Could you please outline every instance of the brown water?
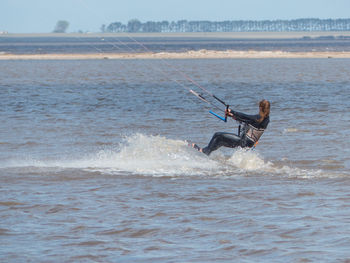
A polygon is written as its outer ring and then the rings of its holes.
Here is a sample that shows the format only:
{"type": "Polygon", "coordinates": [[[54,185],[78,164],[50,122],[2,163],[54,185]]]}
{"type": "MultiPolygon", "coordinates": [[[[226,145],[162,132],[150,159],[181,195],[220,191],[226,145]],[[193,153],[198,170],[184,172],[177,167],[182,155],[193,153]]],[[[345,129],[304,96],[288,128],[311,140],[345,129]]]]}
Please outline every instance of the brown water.
{"type": "Polygon", "coordinates": [[[240,59],[234,60],[177,60],[27,61],[0,61],[0,102],[1,106],[0,151],[0,262],[217,262],[344,262],[350,259],[349,245],[350,241],[349,148],[349,91],[350,59],[345,59],[240,59]],[[226,124],[208,113],[209,109],[178,83],[195,88],[178,72],[178,68],[239,111],[256,114],[258,99],[267,98],[272,104],[270,125],[254,151],[220,149],[208,158],[188,147],[185,140],[189,139],[205,146],[215,131],[233,131],[238,125],[232,121],[226,124]]]}

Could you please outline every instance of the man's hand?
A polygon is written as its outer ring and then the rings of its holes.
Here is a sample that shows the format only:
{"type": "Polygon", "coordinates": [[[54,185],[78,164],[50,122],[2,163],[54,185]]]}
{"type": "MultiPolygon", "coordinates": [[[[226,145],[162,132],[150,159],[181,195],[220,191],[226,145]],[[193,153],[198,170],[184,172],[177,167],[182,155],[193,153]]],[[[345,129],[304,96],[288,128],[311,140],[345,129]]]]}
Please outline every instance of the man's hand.
{"type": "Polygon", "coordinates": [[[228,116],[234,118],[234,114],[232,113],[231,109],[227,109],[226,111],[225,109],[225,116],[228,116]]]}

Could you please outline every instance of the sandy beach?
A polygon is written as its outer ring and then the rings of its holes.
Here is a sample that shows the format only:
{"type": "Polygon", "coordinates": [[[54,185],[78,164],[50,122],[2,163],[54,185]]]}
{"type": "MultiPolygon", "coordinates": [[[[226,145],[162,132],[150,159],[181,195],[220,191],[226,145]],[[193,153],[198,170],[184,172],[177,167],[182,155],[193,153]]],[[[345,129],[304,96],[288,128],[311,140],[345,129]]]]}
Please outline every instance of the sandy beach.
{"type": "Polygon", "coordinates": [[[239,51],[229,50],[225,51],[205,50],[200,50],[198,51],[176,52],[165,52],[153,53],[149,52],[143,53],[100,53],[78,54],[12,54],[0,53],[0,60],[78,60],[101,59],[213,59],[256,58],[350,58],[350,52],[296,52],[274,51],[239,51]]]}

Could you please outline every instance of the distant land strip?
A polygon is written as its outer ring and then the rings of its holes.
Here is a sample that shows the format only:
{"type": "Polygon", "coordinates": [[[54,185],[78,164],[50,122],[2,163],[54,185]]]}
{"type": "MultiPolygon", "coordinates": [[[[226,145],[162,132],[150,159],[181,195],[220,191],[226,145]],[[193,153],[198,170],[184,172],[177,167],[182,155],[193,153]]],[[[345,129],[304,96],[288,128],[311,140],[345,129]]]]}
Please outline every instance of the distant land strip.
{"type": "Polygon", "coordinates": [[[101,59],[229,59],[256,58],[260,59],[269,58],[350,58],[350,52],[296,52],[274,51],[256,51],[252,50],[248,51],[239,51],[229,50],[225,51],[205,50],[197,50],[199,51],[176,52],[163,52],[153,53],[149,52],[143,53],[99,53],[77,54],[16,54],[0,53],[0,60],[78,60],[101,59]]]}
{"type": "Polygon", "coordinates": [[[294,32],[194,32],[176,33],[172,32],[164,33],[114,33],[32,33],[0,34],[0,38],[41,38],[45,37],[74,38],[123,38],[123,37],[128,38],[130,37],[135,38],[206,38],[229,39],[292,39],[309,38],[313,39],[322,38],[337,39],[346,38],[350,38],[350,31],[296,31],[294,32]]]}

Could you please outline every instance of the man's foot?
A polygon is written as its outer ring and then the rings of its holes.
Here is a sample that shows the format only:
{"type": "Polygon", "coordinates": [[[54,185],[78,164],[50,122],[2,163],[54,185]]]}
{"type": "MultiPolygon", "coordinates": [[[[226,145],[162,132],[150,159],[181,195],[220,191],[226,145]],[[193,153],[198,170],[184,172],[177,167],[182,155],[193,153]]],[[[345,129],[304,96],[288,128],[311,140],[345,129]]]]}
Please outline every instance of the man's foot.
{"type": "Polygon", "coordinates": [[[191,143],[188,145],[195,149],[199,151],[200,152],[202,152],[202,148],[200,148],[197,144],[193,143],[191,143]]]}
{"type": "Polygon", "coordinates": [[[200,147],[196,144],[189,141],[185,141],[189,144],[187,145],[195,149],[200,152],[205,154],[208,155],[207,153],[203,152],[203,148],[200,147]]]}
{"type": "Polygon", "coordinates": [[[202,150],[197,144],[193,143],[192,146],[193,148],[201,152],[202,150]]]}

